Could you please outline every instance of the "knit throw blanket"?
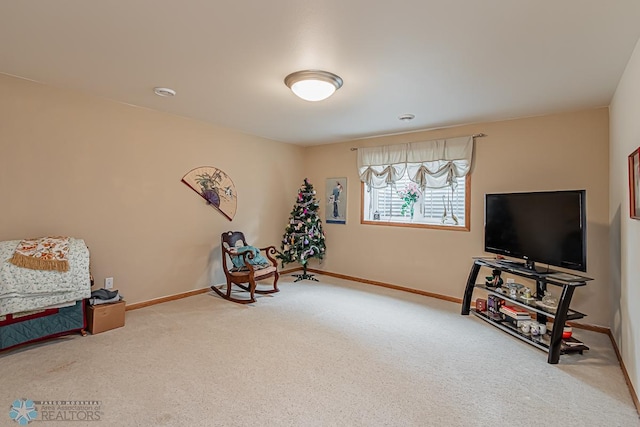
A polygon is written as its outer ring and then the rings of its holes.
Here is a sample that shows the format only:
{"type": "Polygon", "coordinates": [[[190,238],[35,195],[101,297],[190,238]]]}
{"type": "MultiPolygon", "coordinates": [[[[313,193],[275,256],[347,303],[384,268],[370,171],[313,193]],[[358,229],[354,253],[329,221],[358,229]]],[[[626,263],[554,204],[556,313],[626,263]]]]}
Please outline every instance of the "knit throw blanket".
{"type": "Polygon", "coordinates": [[[69,248],[69,238],[57,236],[55,237],[48,237],[22,240],[18,245],[10,262],[17,266],[37,270],[51,270],[65,272],[69,270],[68,256],[69,248]]]}

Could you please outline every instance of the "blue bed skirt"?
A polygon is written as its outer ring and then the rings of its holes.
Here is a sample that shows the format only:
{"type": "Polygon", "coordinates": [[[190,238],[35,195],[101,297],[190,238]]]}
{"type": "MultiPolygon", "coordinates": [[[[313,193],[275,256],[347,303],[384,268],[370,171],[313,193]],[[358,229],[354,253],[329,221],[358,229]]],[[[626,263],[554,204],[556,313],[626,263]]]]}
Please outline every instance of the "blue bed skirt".
{"type": "Polygon", "coordinates": [[[85,315],[85,300],[79,300],[75,305],[54,310],[52,313],[41,317],[36,317],[26,316],[24,320],[17,320],[12,323],[3,325],[0,322],[0,351],[13,347],[31,342],[38,341],[68,334],[75,332],[84,330],[86,326],[85,315]]]}

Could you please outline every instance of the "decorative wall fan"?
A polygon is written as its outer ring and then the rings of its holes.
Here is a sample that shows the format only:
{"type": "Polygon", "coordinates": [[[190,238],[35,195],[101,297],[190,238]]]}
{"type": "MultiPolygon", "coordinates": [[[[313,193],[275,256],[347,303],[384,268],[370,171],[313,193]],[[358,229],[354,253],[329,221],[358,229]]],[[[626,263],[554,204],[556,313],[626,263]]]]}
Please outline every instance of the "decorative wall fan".
{"type": "Polygon", "coordinates": [[[193,169],[182,177],[182,181],[202,197],[211,205],[231,221],[235,215],[237,206],[237,193],[233,182],[226,173],[221,170],[211,166],[204,166],[193,169]]]}

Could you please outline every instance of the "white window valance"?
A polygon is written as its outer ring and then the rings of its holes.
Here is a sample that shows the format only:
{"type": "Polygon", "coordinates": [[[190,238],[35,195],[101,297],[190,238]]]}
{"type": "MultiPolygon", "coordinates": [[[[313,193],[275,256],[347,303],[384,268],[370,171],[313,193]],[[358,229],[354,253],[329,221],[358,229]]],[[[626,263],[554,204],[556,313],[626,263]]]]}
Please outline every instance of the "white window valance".
{"type": "Polygon", "coordinates": [[[376,147],[358,148],[358,170],[361,181],[367,184],[372,188],[383,188],[399,180],[407,170],[410,179],[415,182],[422,188],[441,188],[454,185],[456,177],[465,177],[470,170],[473,154],[473,136],[455,138],[376,147]]]}

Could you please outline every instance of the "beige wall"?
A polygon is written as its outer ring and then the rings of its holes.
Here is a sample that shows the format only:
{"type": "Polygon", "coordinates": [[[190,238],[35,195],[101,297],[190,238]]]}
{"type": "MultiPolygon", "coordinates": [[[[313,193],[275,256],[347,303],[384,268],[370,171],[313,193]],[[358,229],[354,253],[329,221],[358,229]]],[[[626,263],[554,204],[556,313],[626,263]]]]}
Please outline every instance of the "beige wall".
{"type": "Polygon", "coordinates": [[[461,298],[473,257],[483,255],[483,198],[485,193],[496,192],[578,189],[587,189],[588,251],[588,275],[596,280],[575,292],[572,307],[589,315],[583,321],[593,325],[608,326],[610,321],[610,297],[608,268],[608,109],[602,108],[587,111],[465,126],[440,130],[382,137],[307,148],[305,153],[308,177],[323,190],[326,177],[348,177],[348,202],[347,225],[325,224],[327,255],[325,261],[316,267],[328,271],[461,298]],[[360,202],[361,192],[356,167],[356,153],[348,148],[392,144],[468,135],[482,132],[489,136],[477,139],[471,181],[471,232],[466,232],[369,225],[360,225],[360,202]]]}
{"type": "Polygon", "coordinates": [[[231,229],[243,230],[254,245],[279,244],[296,192],[304,177],[302,169],[303,149],[172,115],[129,106],[0,75],[0,199],[2,203],[0,218],[0,240],[59,234],[84,238],[92,253],[92,270],[99,287],[107,275],[115,278],[115,285],[130,303],[143,301],[205,287],[213,283],[221,283],[219,242],[221,232],[231,229]],[[207,165],[219,167],[233,179],[239,195],[237,215],[231,223],[181,182],[182,176],[193,168],[207,165]]]}
{"type": "Polygon", "coordinates": [[[640,352],[640,285],[640,221],[631,219],[629,213],[629,205],[627,157],[640,146],[640,53],[640,44],[637,44],[617,89],[610,110],[611,131],[610,136],[610,195],[609,218],[611,225],[611,253],[612,311],[612,330],[622,356],[623,361],[636,392],[640,392],[640,367],[638,363],[640,352]]]}
{"type": "Polygon", "coordinates": [[[115,284],[132,303],[196,289],[223,281],[219,266],[219,234],[227,229],[241,229],[254,238],[253,244],[278,244],[302,178],[309,177],[323,200],[325,178],[348,176],[348,225],[325,224],[327,256],[320,269],[461,298],[472,257],[482,255],[483,194],[489,192],[587,188],[588,209],[588,274],[597,280],[575,294],[574,307],[589,314],[588,324],[610,325],[610,299],[608,269],[608,109],[601,109],[353,141],[346,143],[303,148],[262,139],[188,119],[107,101],[0,75],[0,150],[0,194],[4,203],[0,226],[0,240],[52,234],[65,234],[84,238],[92,251],[92,270],[100,287],[105,276],[114,276],[115,284]],[[471,232],[466,232],[359,225],[360,187],[355,167],[356,155],[349,147],[381,145],[465,135],[479,132],[489,135],[477,140],[471,186],[471,232]],[[238,188],[238,214],[231,223],[179,181],[192,168],[205,165],[217,166],[229,174],[238,188]]]}

